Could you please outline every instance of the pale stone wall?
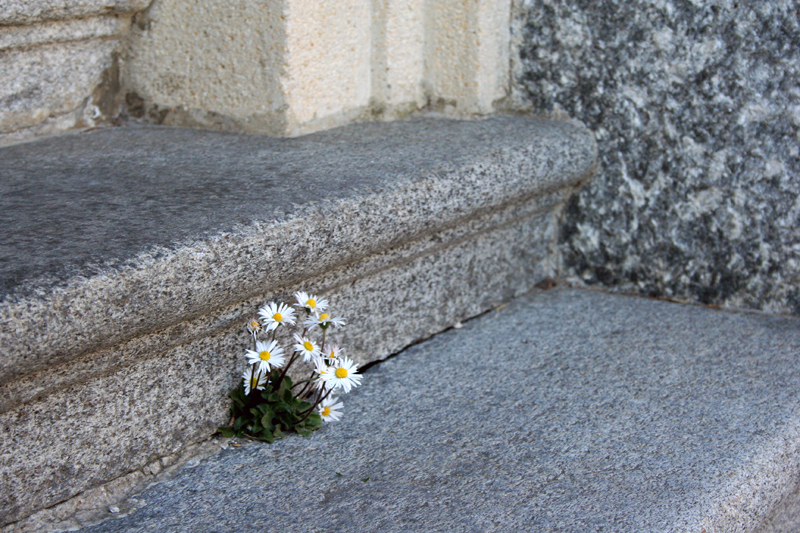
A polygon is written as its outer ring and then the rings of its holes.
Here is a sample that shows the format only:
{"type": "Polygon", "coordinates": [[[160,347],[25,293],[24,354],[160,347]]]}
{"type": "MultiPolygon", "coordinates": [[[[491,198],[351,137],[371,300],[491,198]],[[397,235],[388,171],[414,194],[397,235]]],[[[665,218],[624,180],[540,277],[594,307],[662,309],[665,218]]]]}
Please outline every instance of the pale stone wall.
{"type": "Polygon", "coordinates": [[[508,92],[510,0],[343,0],[321,2],[317,0],[206,0],[190,2],[179,0],[76,0],[14,0],[0,8],[0,66],[10,74],[0,86],[0,144],[4,144],[71,129],[107,124],[124,108],[124,116],[152,123],[292,135],[325,129],[357,120],[398,118],[427,107],[459,116],[491,113],[508,92]]]}

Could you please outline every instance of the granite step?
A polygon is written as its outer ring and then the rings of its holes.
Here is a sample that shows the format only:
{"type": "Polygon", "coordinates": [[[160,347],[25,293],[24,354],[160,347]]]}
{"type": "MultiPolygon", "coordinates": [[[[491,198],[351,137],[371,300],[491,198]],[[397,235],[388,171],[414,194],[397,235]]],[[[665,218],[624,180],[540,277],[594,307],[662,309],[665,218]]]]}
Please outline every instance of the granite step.
{"type": "Polygon", "coordinates": [[[412,347],[366,371],[362,385],[345,398],[344,418],[305,438],[291,436],[272,444],[245,442],[185,466],[175,474],[116,504],[117,516],[104,509],[105,522],[87,526],[91,514],[78,514],[60,523],[88,533],[137,532],[394,531],[679,532],[788,532],[800,529],[800,324],[797,318],[732,312],[709,308],[563,287],[535,291],[412,347]]]}
{"type": "Polygon", "coordinates": [[[524,292],[554,272],[554,220],[567,197],[593,174],[596,154],[592,135],[578,124],[516,116],[456,122],[430,117],[403,122],[359,124],[293,139],[170,128],[127,127],[98,130],[0,149],[0,412],[0,525],[14,522],[209,438],[227,414],[227,392],[239,377],[244,323],[266,301],[290,296],[295,290],[312,290],[326,296],[351,323],[341,340],[359,364],[375,361],[524,292]]]}

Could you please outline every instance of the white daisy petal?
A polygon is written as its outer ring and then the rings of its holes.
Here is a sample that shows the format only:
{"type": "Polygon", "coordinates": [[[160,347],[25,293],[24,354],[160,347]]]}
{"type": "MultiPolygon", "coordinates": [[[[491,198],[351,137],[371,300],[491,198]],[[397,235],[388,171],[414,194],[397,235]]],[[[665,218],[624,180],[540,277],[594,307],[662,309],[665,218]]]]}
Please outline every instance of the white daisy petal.
{"type": "Polygon", "coordinates": [[[261,325],[257,319],[253,318],[254,319],[249,320],[247,326],[248,331],[252,334],[256,335],[262,330],[262,326],[261,325]]]}
{"type": "Polygon", "coordinates": [[[333,366],[329,367],[325,372],[320,374],[320,378],[325,381],[327,388],[339,388],[343,389],[345,393],[349,393],[351,388],[360,385],[362,376],[357,373],[358,365],[346,357],[337,360],[333,366]]]}
{"type": "Polygon", "coordinates": [[[281,368],[285,362],[283,350],[274,339],[268,342],[256,341],[256,350],[246,350],[246,356],[250,364],[258,363],[258,371],[268,374],[272,368],[281,368]]]}
{"type": "Polygon", "coordinates": [[[254,373],[250,367],[243,372],[242,377],[245,391],[245,395],[249,395],[252,390],[264,390],[267,383],[267,376],[258,371],[254,373]]]}
{"type": "Polygon", "coordinates": [[[264,326],[268,331],[272,331],[282,324],[295,325],[296,314],[294,309],[282,303],[271,302],[259,310],[259,315],[262,319],[264,326]]]}
{"type": "Polygon", "coordinates": [[[343,349],[338,346],[334,345],[326,345],[325,349],[322,353],[322,356],[329,360],[327,361],[332,364],[334,361],[343,356],[343,349]]]}
{"type": "Polygon", "coordinates": [[[295,294],[295,298],[297,302],[296,306],[299,307],[304,308],[310,313],[315,315],[325,310],[328,306],[328,301],[319,299],[314,295],[300,291],[295,294]]]}
{"type": "Polygon", "coordinates": [[[294,347],[295,351],[303,355],[303,361],[308,362],[320,354],[320,349],[315,343],[306,337],[302,337],[294,333],[295,342],[294,347]]]}
{"type": "Polygon", "coordinates": [[[325,423],[339,421],[341,418],[341,410],[343,406],[343,402],[337,402],[337,398],[333,396],[330,396],[324,400],[317,406],[317,410],[325,423]]]}
{"type": "Polygon", "coordinates": [[[304,325],[310,330],[318,326],[324,329],[328,328],[329,326],[340,327],[344,326],[346,323],[344,319],[331,317],[328,313],[323,313],[318,316],[312,316],[304,321],[304,325]]]}

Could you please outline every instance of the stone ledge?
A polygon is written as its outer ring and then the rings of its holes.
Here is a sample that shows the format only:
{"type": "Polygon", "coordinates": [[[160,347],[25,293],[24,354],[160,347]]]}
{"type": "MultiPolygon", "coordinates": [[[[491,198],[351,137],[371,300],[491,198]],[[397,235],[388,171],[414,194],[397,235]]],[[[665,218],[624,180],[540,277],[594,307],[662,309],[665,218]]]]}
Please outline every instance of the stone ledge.
{"type": "Polygon", "coordinates": [[[377,360],[526,291],[553,271],[554,215],[570,193],[587,179],[594,167],[594,145],[590,133],[574,124],[517,117],[499,117],[480,121],[460,122],[426,119],[402,123],[362,124],[296,139],[152,128],[115,129],[58,138],[0,150],[6,173],[0,216],[8,231],[0,245],[5,298],[0,309],[0,348],[4,355],[0,402],[0,471],[3,481],[0,503],[5,522],[13,522],[208,438],[226,419],[227,393],[241,374],[241,351],[248,338],[241,326],[266,300],[289,297],[296,289],[321,291],[351,323],[337,338],[359,364],[377,360]]]}
{"type": "Polygon", "coordinates": [[[359,124],[294,140],[166,128],[118,128],[56,138],[0,150],[3,172],[0,218],[6,231],[0,249],[4,259],[0,272],[5,297],[0,310],[1,383],[203,314],[276,287],[293,283],[521,201],[582,183],[593,169],[595,155],[592,135],[574,124],[515,117],[501,117],[477,121],[420,120],[411,122],[359,124]]]}

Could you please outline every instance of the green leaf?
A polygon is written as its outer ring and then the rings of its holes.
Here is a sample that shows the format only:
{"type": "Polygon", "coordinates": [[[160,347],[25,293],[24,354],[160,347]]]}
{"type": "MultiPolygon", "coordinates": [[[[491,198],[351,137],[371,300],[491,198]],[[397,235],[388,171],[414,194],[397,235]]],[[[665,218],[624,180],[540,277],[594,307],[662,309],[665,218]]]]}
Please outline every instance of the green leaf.
{"type": "Polygon", "coordinates": [[[300,427],[296,427],[296,432],[300,435],[305,437],[310,435],[314,432],[315,428],[300,427]]]}
{"type": "Polygon", "coordinates": [[[315,412],[310,415],[309,416],[304,423],[304,424],[313,426],[314,428],[318,428],[323,422],[322,418],[320,414],[315,412]]]}
{"type": "Polygon", "coordinates": [[[230,438],[235,436],[236,434],[235,430],[231,427],[219,427],[218,430],[221,435],[226,438],[230,438]]]}
{"type": "Polygon", "coordinates": [[[271,431],[274,427],[273,421],[273,414],[271,411],[267,411],[260,420],[262,426],[266,429],[271,431]]]}
{"type": "Polygon", "coordinates": [[[267,429],[263,429],[258,435],[256,435],[257,438],[266,442],[270,443],[270,444],[274,442],[275,438],[272,431],[267,429]]]}

